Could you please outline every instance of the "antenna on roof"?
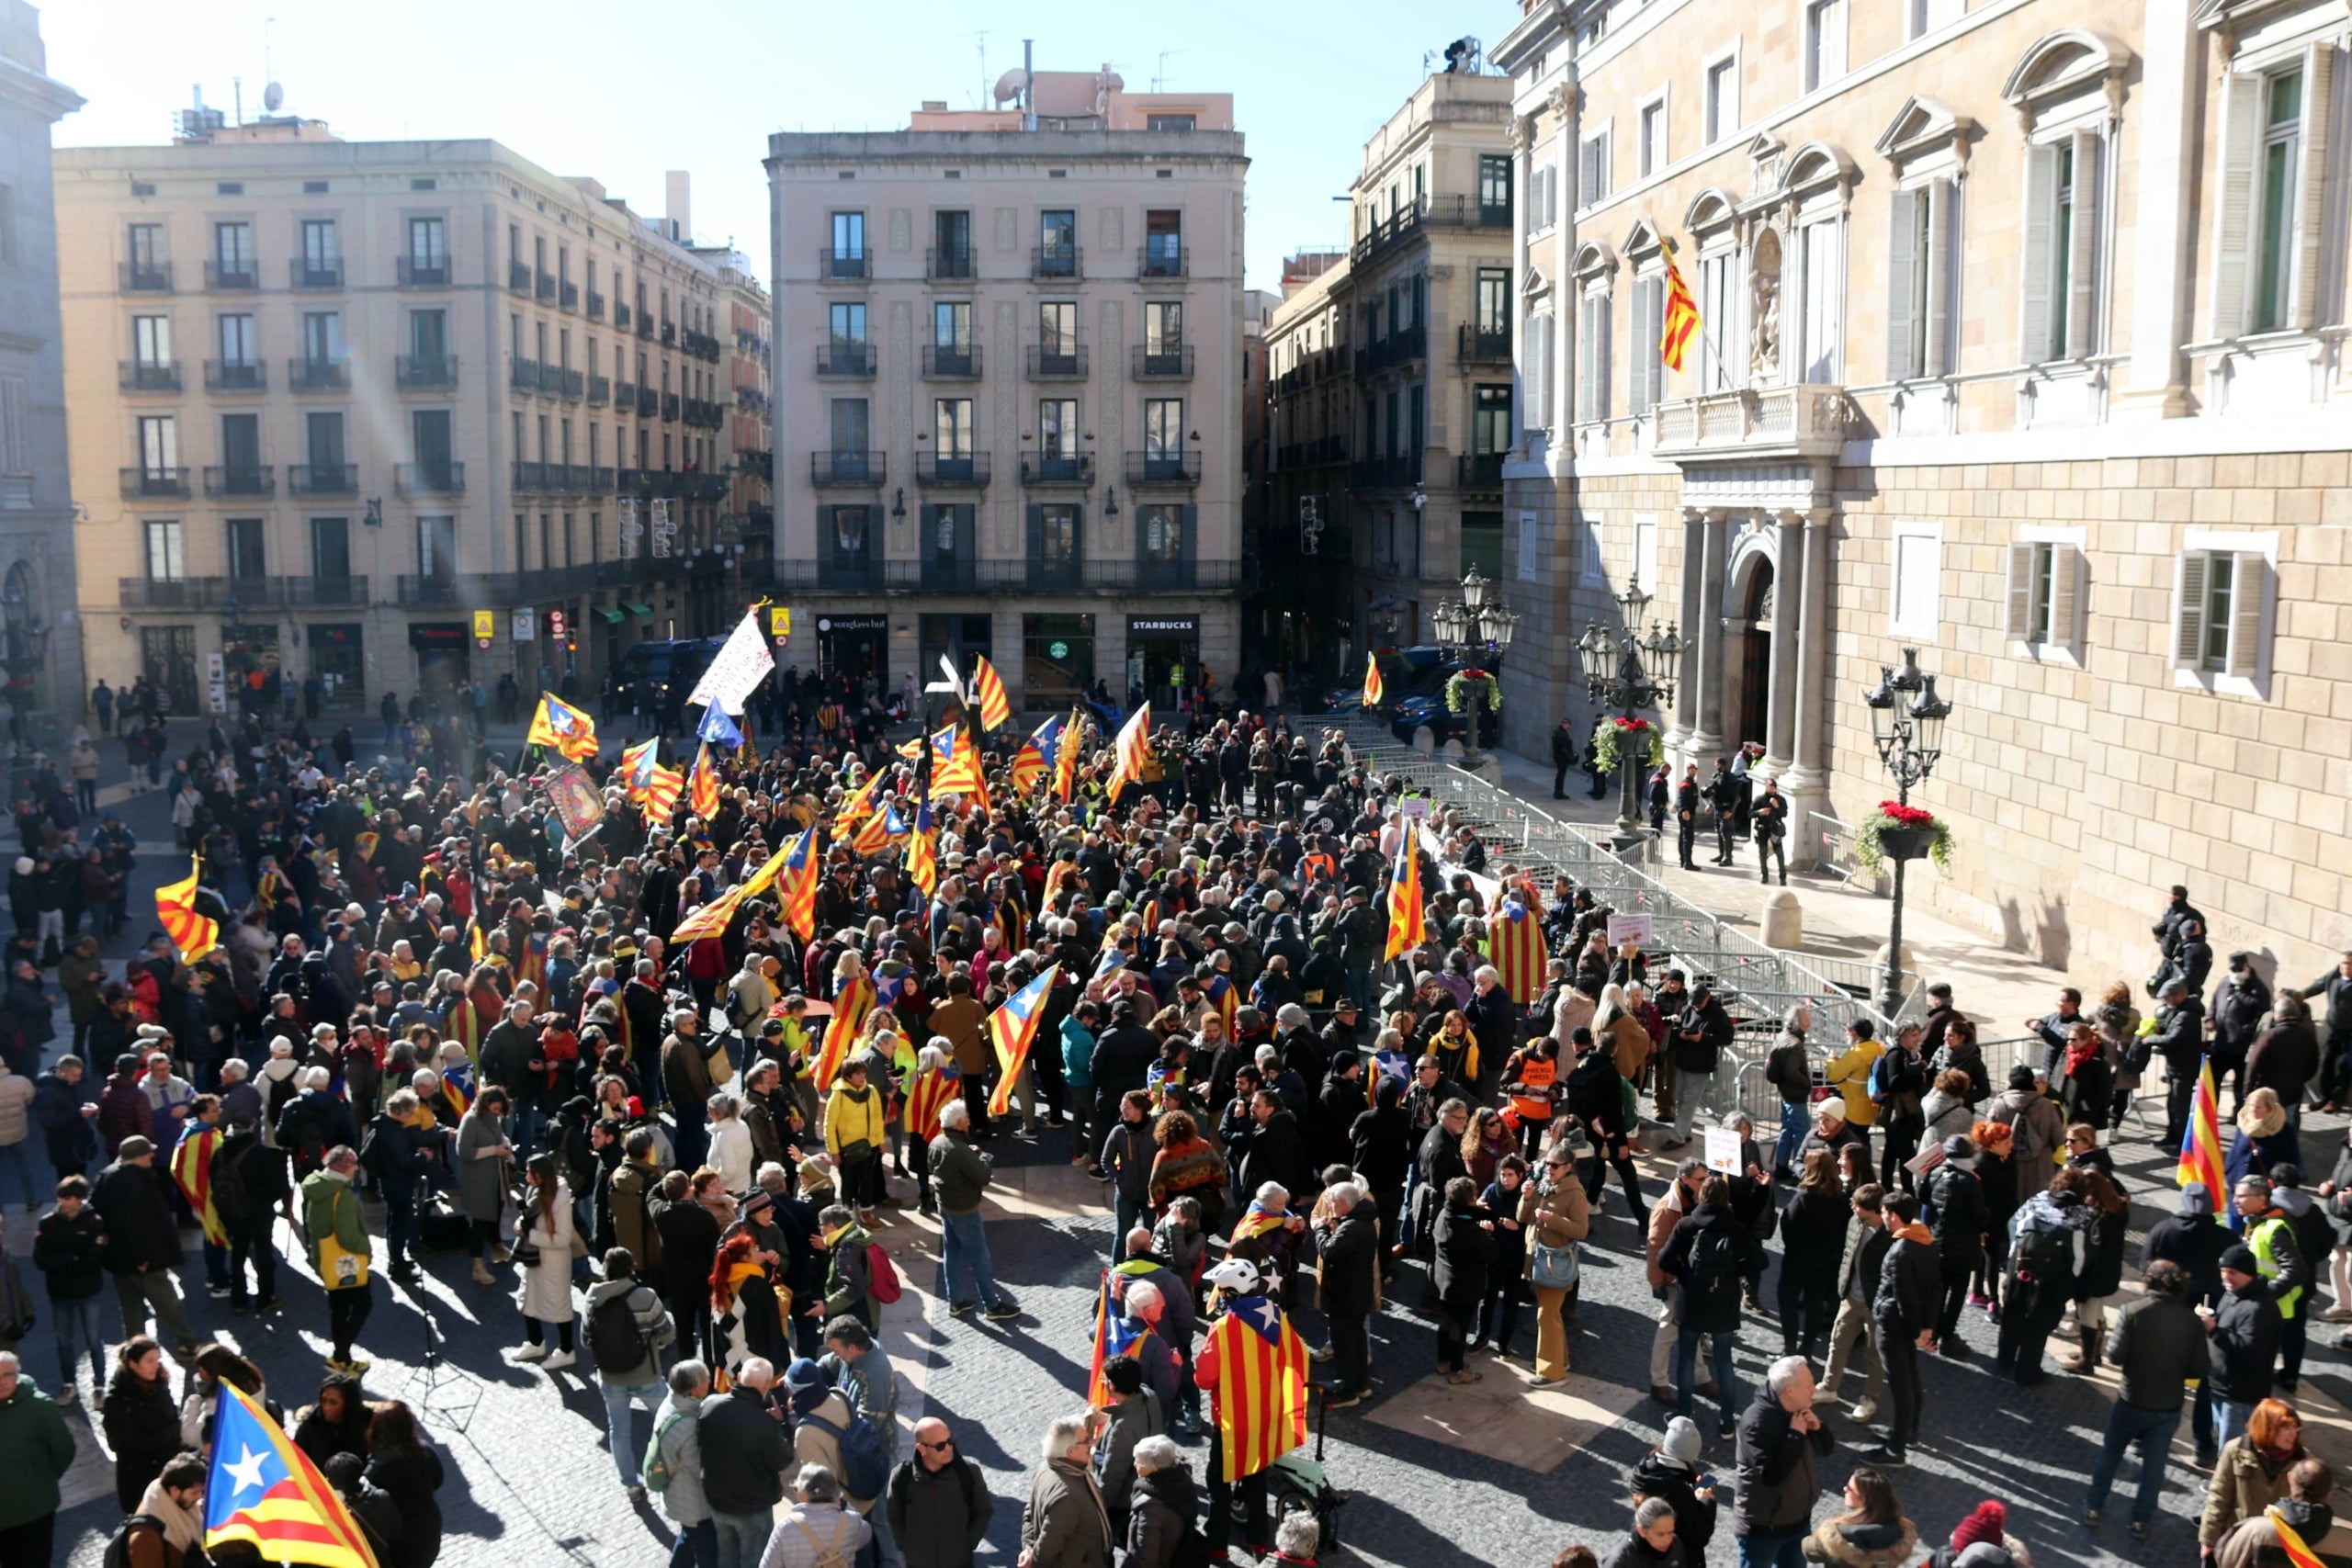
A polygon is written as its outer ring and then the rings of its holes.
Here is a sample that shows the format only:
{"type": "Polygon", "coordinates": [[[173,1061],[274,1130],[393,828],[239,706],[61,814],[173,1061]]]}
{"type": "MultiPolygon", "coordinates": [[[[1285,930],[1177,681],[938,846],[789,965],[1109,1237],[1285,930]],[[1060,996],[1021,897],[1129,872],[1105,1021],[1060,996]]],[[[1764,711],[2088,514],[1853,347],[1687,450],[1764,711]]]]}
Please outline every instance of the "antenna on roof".
{"type": "Polygon", "coordinates": [[[1158,57],[1159,67],[1153,79],[1152,91],[1157,94],[1164,90],[1165,70],[1166,62],[1170,58],[1191,51],[1187,49],[1174,49],[1160,51],[1158,57]]]}

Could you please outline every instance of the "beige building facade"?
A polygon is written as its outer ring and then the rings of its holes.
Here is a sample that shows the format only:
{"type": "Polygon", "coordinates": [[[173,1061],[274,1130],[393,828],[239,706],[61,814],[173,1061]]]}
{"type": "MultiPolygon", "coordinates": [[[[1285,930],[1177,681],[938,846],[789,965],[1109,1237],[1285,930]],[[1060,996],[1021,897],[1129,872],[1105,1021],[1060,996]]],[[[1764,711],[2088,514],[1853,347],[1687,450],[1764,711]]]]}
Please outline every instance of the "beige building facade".
{"type": "Polygon", "coordinates": [[[172,145],[61,150],[55,158],[67,387],[74,435],[81,608],[89,671],[121,684],[144,672],[181,713],[302,693],[324,711],[372,711],[384,696],[442,695],[473,681],[588,693],[637,640],[725,629],[721,584],[736,558],[721,549],[724,306],[718,272],[589,180],[556,176],[494,141],[344,141],[320,121],[287,116],[235,127],[199,109],[172,145]]]}
{"type": "Polygon", "coordinates": [[[1140,687],[1161,705],[1204,664],[1228,684],[1239,660],[1243,451],[1242,186],[1247,162],[1227,95],[1130,95],[1107,73],[1039,73],[1008,110],[967,113],[927,103],[904,132],[772,136],[775,515],[778,599],[796,612],[787,662],[871,677],[888,690],[933,680],[939,657],[989,656],[1019,708],[1060,709],[1098,681],[1115,700],[1140,687]]]}
{"type": "MultiPolygon", "coordinates": [[[[1508,592],[1531,653],[1505,673],[1511,744],[1532,752],[1562,713],[1589,723],[1572,641],[1634,583],[1692,644],[1676,705],[1659,715],[1676,756],[1702,761],[1752,741],[1804,811],[1851,823],[1894,793],[1860,696],[1909,647],[1956,705],[1942,762],[1916,798],[1950,819],[1961,845],[1952,878],[1914,877],[1919,896],[2089,981],[2149,968],[2148,927],[2169,883],[2188,883],[2221,951],[2246,948],[2301,983],[2351,943],[2352,671],[2346,414],[2344,7],[2290,0],[1783,0],[1759,7],[1620,3],[1532,6],[1497,53],[1517,83],[1520,434],[1506,472],[1508,592]],[[1659,362],[1669,250],[1704,321],[1679,370],[1659,362]]],[[[1792,848],[1813,852],[1829,824],[1804,817],[1792,848]]]]}

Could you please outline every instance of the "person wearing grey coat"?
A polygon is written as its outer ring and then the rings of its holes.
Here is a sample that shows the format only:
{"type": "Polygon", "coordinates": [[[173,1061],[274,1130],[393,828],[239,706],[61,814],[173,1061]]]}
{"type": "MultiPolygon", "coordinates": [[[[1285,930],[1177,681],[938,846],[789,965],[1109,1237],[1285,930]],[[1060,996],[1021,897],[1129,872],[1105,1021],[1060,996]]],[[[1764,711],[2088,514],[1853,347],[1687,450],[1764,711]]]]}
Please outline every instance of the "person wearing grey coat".
{"type": "Polygon", "coordinates": [[[457,1139],[455,1180],[459,1206],[472,1224],[473,1280],[479,1285],[492,1282],[488,1261],[504,1262],[509,1254],[500,1240],[501,1218],[513,1172],[514,1152],[505,1136],[503,1121],[509,1103],[503,1091],[493,1087],[483,1090],[461,1119],[457,1139]]]}
{"type": "Polygon", "coordinates": [[[1033,1472],[1020,1534],[1021,1557],[1029,1568],[1110,1568],[1113,1537],[1102,1497],[1089,1467],[1091,1418],[1072,1416],[1057,1419],[1049,1427],[1044,1444],[1045,1461],[1033,1472]]]}
{"type": "Polygon", "coordinates": [[[707,1545],[708,1556],[716,1557],[717,1542],[711,1509],[704,1488],[698,1419],[710,1388],[709,1370],[697,1360],[681,1360],[668,1374],[669,1393],[653,1417],[654,1442],[668,1479],[659,1495],[662,1510],[680,1528],[680,1541],[690,1558],[707,1545]]]}

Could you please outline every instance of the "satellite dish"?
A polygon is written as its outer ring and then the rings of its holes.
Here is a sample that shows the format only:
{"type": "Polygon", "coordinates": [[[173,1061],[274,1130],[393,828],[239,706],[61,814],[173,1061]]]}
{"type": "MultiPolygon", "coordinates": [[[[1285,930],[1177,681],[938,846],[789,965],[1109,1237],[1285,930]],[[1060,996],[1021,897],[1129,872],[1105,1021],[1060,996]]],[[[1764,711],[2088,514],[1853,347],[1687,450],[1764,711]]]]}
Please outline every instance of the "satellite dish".
{"type": "Polygon", "coordinates": [[[992,89],[995,103],[1001,104],[1018,99],[1023,92],[1026,83],[1026,72],[1020,67],[1006,71],[998,80],[992,89]]]}
{"type": "Polygon", "coordinates": [[[284,89],[279,83],[273,81],[266,85],[264,95],[264,106],[266,110],[273,113],[279,109],[284,101],[284,89]]]}

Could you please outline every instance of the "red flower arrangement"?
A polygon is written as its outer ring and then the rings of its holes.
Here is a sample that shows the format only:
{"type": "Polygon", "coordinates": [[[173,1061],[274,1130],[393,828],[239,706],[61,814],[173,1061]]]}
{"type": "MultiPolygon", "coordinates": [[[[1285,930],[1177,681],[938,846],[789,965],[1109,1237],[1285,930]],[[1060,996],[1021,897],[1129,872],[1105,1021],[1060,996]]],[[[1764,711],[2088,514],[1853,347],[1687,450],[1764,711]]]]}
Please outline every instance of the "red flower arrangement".
{"type": "Polygon", "coordinates": [[[1936,820],[1932,813],[1924,809],[1892,801],[1882,801],[1878,810],[1896,825],[1908,828],[1926,827],[1936,820]]]}
{"type": "Polygon", "coordinates": [[[1874,875],[1882,870],[1885,858],[1882,834],[1891,831],[1928,833],[1928,854],[1941,873],[1950,876],[1953,842],[1949,825],[1929,811],[1895,801],[1883,801],[1857,827],[1852,848],[1856,863],[1874,875]]]}
{"type": "Polygon", "coordinates": [[[1641,732],[1649,730],[1654,728],[1649,721],[1639,717],[1615,716],[1612,721],[1618,729],[1624,732],[1641,732]]]}
{"type": "Polygon", "coordinates": [[[1620,763],[1623,747],[1634,747],[1652,766],[1663,761],[1662,741],[1655,725],[1645,718],[1606,715],[1594,728],[1595,764],[1604,773],[1615,772],[1620,763]]]}

